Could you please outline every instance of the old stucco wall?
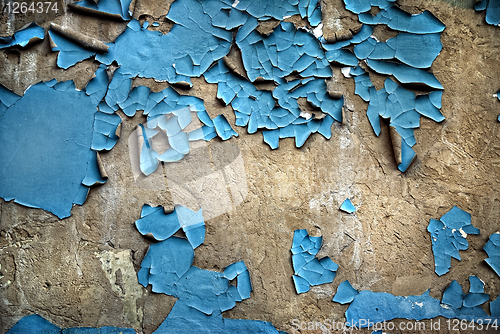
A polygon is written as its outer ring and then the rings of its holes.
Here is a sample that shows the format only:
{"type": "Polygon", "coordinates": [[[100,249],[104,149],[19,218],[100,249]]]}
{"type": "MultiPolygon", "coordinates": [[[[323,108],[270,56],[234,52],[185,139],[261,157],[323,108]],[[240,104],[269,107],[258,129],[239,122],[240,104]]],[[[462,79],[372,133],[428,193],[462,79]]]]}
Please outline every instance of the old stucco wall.
{"type": "MultiPolygon", "coordinates": [[[[241,152],[248,192],[242,203],[228,212],[208,220],[206,242],[196,250],[195,265],[204,269],[221,270],[230,263],[244,260],[250,272],[254,290],[251,297],[226,313],[225,317],[270,320],[278,329],[290,331],[292,318],[308,321],[328,318],[342,321],[346,307],[330,302],[339,283],[347,279],[357,288],[403,295],[420,294],[431,288],[431,296],[438,298],[453,278],[467,288],[469,275],[478,275],[486,284],[486,291],[494,299],[500,292],[499,277],[482,261],[487,255],[482,249],[490,234],[497,231],[500,214],[499,171],[500,133],[497,118],[500,103],[492,95],[499,87],[499,29],[484,23],[484,14],[438,1],[398,1],[406,11],[415,13],[428,9],[447,26],[441,38],[444,48],[433,66],[433,72],[444,87],[442,112],[447,120],[439,124],[424,118],[416,132],[418,158],[405,174],[398,171],[394,160],[387,126],[383,127],[381,137],[375,137],[366,116],[367,104],[354,94],[354,81],[344,77],[336,67],[330,85],[345,95],[344,124],[334,123],[331,141],[313,134],[301,149],[295,148],[292,138],[283,140],[278,150],[270,150],[259,134],[249,135],[244,128],[234,127],[241,136],[230,140],[241,152]],[[435,273],[430,238],[426,228],[431,218],[439,218],[455,205],[471,213],[473,224],[482,230],[480,236],[469,236],[469,249],[461,252],[462,262],[452,260],[451,272],[439,278],[435,273]],[[309,293],[297,295],[293,287],[290,248],[294,229],[306,228],[311,235],[323,235],[324,241],[319,256],[329,256],[341,267],[333,283],[314,287],[309,293]],[[337,209],[348,196],[359,209],[352,215],[344,214],[337,209]]],[[[136,273],[150,243],[136,231],[134,224],[144,203],[174,208],[168,185],[150,191],[134,182],[129,159],[128,137],[144,117],[129,118],[120,113],[123,122],[121,138],[113,150],[101,156],[109,178],[105,185],[92,189],[85,205],[73,207],[71,217],[62,220],[40,209],[27,208],[11,202],[0,201],[0,325],[2,334],[24,315],[37,313],[59,326],[110,326],[132,327],[139,332],[150,333],[164,320],[175,301],[173,297],[153,293],[137,284],[136,273]]],[[[56,67],[56,56],[45,41],[27,50],[0,51],[0,82],[18,94],[34,83],[55,78],[59,80],[74,79],[78,87],[83,88],[99,65],[89,59],[65,71],[56,67]]],[[[105,42],[111,41],[125,28],[123,24],[75,14],[69,11],[63,15],[45,18],[37,22],[47,28],[51,21],[70,25],[105,42]]],[[[202,98],[211,117],[222,113],[234,125],[234,112],[216,99],[216,86],[195,77],[192,90],[178,92],[202,98]]],[[[162,18],[168,11],[170,3],[159,1],[149,2],[137,0],[135,18],[162,18]]],[[[9,35],[32,18],[2,17],[1,34],[9,35]]],[[[168,85],[150,80],[136,80],[134,85],[145,84],[158,91],[168,85]]],[[[351,15],[331,19],[336,24],[353,24],[351,15]]],[[[165,21],[159,28],[167,32],[172,24],[165,21]]],[[[375,77],[374,82],[380,89],[383,78],[375,77]]],[[[215,140],[209,144],[214,151],[220,143],[215,140]]],[[[324,7],[341,4],[333,1],[324,7]]]]}

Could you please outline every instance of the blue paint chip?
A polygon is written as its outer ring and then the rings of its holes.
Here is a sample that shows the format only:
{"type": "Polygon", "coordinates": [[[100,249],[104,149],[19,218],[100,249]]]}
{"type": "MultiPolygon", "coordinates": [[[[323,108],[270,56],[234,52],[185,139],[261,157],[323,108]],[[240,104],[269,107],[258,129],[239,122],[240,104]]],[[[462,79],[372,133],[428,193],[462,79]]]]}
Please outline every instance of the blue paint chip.
{"type": "Polygon", "coordinates": [[[488,258],[485,259],[485,261],[495,272],[500,277],[500,233],[496,232],[490,236],[488,241],[485,245],[483,249],[488,254],[488,258]]]}
{"type": "Polygon", "coordinates": [[[336,294],[334,296],[332,301],[335,302],[342,304],[346,304],[351,303],[354,299],[354,297],[358,294],[358,290],[354,289],[351,285],[348,280],[346,280],[341,283],[338,286],[336,294]]]}
{"type": "Polygon", "coordinates": [[[471,225],[471,215],[465,211],[455,206],[447,213],[440,218],[440,220],[431,219],[427,229],[431,236],[433,254],[434,252],[435,272],[440,276],[448,272],[451,265],[451,257],[461,261],[459,250],[466,250],[468,247],[468,243],[465,237],[468,234],[479,234],[479,230],[471,225]]]}
{"type": "Polygon", "coordinates": [[[110,14],[121,17],[121,19],[125,21],[129,21],[132,17],[132,13],[129,9],[132,0],[107,0],[96,2],[89,0],[83,0],[73,4],[74,7],[83,7],[97,12],[101,12],[105,14],[110,14]]]}
{"type": "Polygon", "coordinates": [[[54,325],[45,319],[36,314],[32,314],[22,318],[6,333],[11,334],[24,334],[28,333],[33,334],[136,334],[135,330],[128,328],[123,328],[106,326],[98,328],[82,327],[77,327],[62,329],[54,325]]]}
{"type": "Polygon", "coordinates": [[[23,48],[28,46],[37,41],[43,40],[45,33],[44,28],[40,27],[34,21],[14,33],[12,37],[0,37],[0,49],[4,49],[16,46],[23,48]]]}
{"type": "Polygon", "coordinates": [[[220,115],[213,119],[215,130],[218,136],[223,140],[227,140],[234,136],[234,137],[238,137],[238,133],[235,132],[232,128],[227,120],[224,115],[220,115]]]}
{"type": "Polygon", "coordinates": [[[297,294],[300,294],[309,291],[310,286],[314,286],[332,282],[338,269],[338,265],[333,262],[330,258],[326,257],[319,260],[315,256],[320,250],[322,242],[322,237],[312,237],[308,235],[307,230],[303,229],[295,230],[291,249],[292,257],[292,261],[294,272],[293,279],[297,294]]]}
{"type": "Polygon", "coordinates": [[[341,210],[347,213],[352,213],[356,211],[356,208],[349,199],[347,199],[341,204],[340,209],[341,210]]]}
{"type": "Polygon", "coordinates": [[[482,11],[486,10],[486,15],[485,19],[487,23],[491,25],[498,26],[500,23],[500,1],[498,0],[480,0],[482,1],[477,1],[474,5],[474,9],[477,11],[482,11]]]}
{"type": "MultiPolygon", "coordinates": [[[[76,90],[73,81],[60,82],[52,81],[47,83],[39,83],[30,87],[22,97],[16,97],[2,88],[0,100],[5,107],[0,124],[0,142],[5,149],[0,153],[0,160],[5,162],[0,173],[0,196],[8,201],[13,200],[25,206],[44,209],[53,213],[61,219],[71,215],[71,209],[74,204],[83,204],[88,193],[88,186],[105,183],[105,179],[101,177],[97,163],[96,150],[111,149],[116,142],[115,130],[120,121],[118,116],[101,113],[97,111],[98,96],[102,96],[106,88],[102,85],[91,82],[85,92],[76,90]],[[75,109],[75,104],[78,112],[67,112],[75,109]]],[[[102,68],[95,73],[98,77],[102,68]]]]}

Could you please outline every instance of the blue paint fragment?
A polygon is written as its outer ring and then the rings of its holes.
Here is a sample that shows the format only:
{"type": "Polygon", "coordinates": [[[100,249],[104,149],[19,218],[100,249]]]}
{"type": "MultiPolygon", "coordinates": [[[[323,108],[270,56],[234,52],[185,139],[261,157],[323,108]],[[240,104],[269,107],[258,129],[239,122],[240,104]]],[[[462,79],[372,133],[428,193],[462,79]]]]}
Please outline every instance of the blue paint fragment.
{"type": "Polygon", "coordinates": [[[88,50],[77,44],[72,42],[51,30],[48,31],[51,42],[51,50],[59,53],[57,57],[57,66],[61,68],[66,69],[70,67],[83,60],[90,58],[96,54],[96,52],[88,50]]]}
{"type": "Polygon", "coordinates": [[[370,101],[370,89],[373,85],[370,79],[369,74],[365,72],[363,68],[357,66],[350,69],[350,75],[354,77],[355,85],[355,94],[359,96],[366,102],[370,101]]]}
{"type": "Polygon", "coordinates": [[[341,210],[345,212],[350,214],[351,213],[355,212],[356,209],[352,203],[349,199],[347,199],[341,204],[340,209],[341,210]]]}
{"type": "Polygon", "coordinates": [[[212,67],[204,75],[207,82],[218,84],[217,97],[233,107],[236,117],[236,126],[248,126],[248,133],[254,133],[259,129],[275,131],[263,131],[265,141],[274,149],[278,147],[280,138],[295,138],[297,148],[301,147],[305,142],[311,133],[319,132],[327,138],[331,137],[331,125],[334,119],[342,122],[342,113],[343,99],[335,100],[329,97],[326,91],[326,84],[324,80],[311,78],[284,83],[275,88],[273,92],[260,91],[250,82],[232,73],[223,62],[219,61],[217,65],[212,67]],[[300,97],[306,97],[310,103],[328,115],[321,120],[307,119],[301,116],[297,100],[300,97]],[[276,107],[276,99],[279,103],[276,107]]]}
{"type": "Polygon", "coordinates": [[[309,291],[310,286],[314,286],[332,282],[336,274],[338,267],[328,256],[321,259],[314,257],[320,250],[322,242],[322,237],[312,237],[308,235],[307,230],[303,229],[295,230],[291,249],[294,274],[292,277],[296,288],[297,294],[303,293],[309,291]]]}
{"type": "Polygon", "coordinates": [[[442,92],[438,91],[423,95],[416,96],[413,92],[407,90],[400,86],[390,79],[386,79],[384,86],[381,90],[377,91],[371,82],[368,75],[361,68],[357,67],[350,71],[355,76],[356,90],[355,92],[370,102],[367,111],[367,115],[373,130],[378,137],[380,135],[381,129],[379,116],[389,120],[389,125],[394,128],[401,138],[401,161],[398,166],[399,171],[405,172],[413,160],[415,153],[412,148],[416,143],[413,129],[419,127],[420,123],[420,116],[422,115],[432,119],[437,122],[443,121],[444,117],[438,109],[441,105],[442,92]]]}
{"type": "MultiPolygon", "coordinates": [[[[278,0],[241,0],[236,4],[234,8],[240,11],[244,11],[256,18],[262,20],[268,20],[269,18],[273,18],[281,21],[287,16],[299,14],[297,6],[298,0],[284,0],[286,1],[278,0]]],[[[234,1],[225,0],[223,1],[229,5],[233,4],[234,1]]]]}
{"type": "Polygon", "coordinates": [[[467,308],[473,308],[478,306],[488,301],[489,299],[489,295],[484,293],[484,283],[478,277],[474,276],[469,276],[470,286],[469,293],[466,294],[463,300],[463,306],[467,308]]]}
{"type": "Polygon", "coordinates": [[[227,120],[224,115],[220,115],[213,119],[214,126],[217,134],[222,140],[227,140],[234,136],[238,138],[238,135],[232,128],[227,120]]]}
{"type": "Polygon", "coordinates": [[[72,6],[76,7],[81,6],[93,10],[97,12],[101,12],[105,14],[111,14],[116,16],[120,16],[124,21],[129,21],[132,17],[132,13],[129,9],[132,0],[101,0],[98,2],[91,0],[85,0],[77,2],[72,6]]]}
{"type": "Polygon", "coordinates": [[[396,37],[388,39],[386,42],[378,42],[373,38],[369,38],[354,47],[354,54],[360,59],[389,60],[396,59],[412,67],[419,68],[429,68],[442,50],[442,46],[439,33],[429,34],[413,34],[401,32],[396,37]]]}
{"type": "Polygon", "coordinates": [[[488,258],[485,259],[485,261],[495,272],[500,277],[500,233],[497,232],[492,234],[483,249],[488,254],[488,258]]]}
{"type": "Polygon", "coordinates": [[[354,298],[358,293],[358,291],[352,287],[348,280],[346,280],[339,284],[336,294],[334,296],[332,301],[335,302],[342,304],[347,304],[352,302],[354,298]]]}
{"type": "MultiPolygon", "coordinates": [[[[98,97],[104,95],[106,87],[93,80],[84,91],[76,91],[73,81],[59,82],[53,80],[46,83],[39,83],[29,88],[22,97],[17,97],[3,89],[0,90],[2,104],[5,108],[0,123],[0,145],[5,148],[0,154],[0,161],[4,162],[0,171],[0,196],[8,201],[13,200],[25,206],[39,208],[52,212],[61,219],[70,216],[73,204],[83,205],[91,185],[105,183],[98,170],[96,150],[111,149],[116,142],[116,127],[121,121],[118,116],[104,114],[97,111],[98,97]]],[[[102,69],[98,69],[96,78],[100,76],[102,69]]]]}
{"type": "Polygon", "coordinates": [[[94,125],[94,130],[93,134],[92,139],[91,149],[97,151],[110,150],[114,147],[117,142],[119,138],[119,133],[117,133],[117,128],[121,122],[121,118],[116,114],[108,114],[97,111],[95,114],[94,125]]]}
{"type": "Polygon", "coordinates": [[[445,25],[427,10],[420,14],[412,15],[395,6],[391,6],[381,10],[381,11],[374,16],[368,13],[363,13],[357,16],[361,23],[373,25],[380,24],[384,24],[393,30],[417,34],[428,34],[439,33],[445,30],[445,25]]]}
{"type": "Polygon", "coordinates": [[[441,302],[443,304],[445,304],[457,309],[461,308],[463,305],[463,300],[465,295],[463,292],[461,285],[455,280],[453,280],[450,285],[446,288],[443,294],[441,302]]]}
{"type": "Polygon", "coordinates": [[[407,84],[420,84],[428,87],[432,89],[443,89],[443,86],[441,84],[433,74],[429,72],[403,64],[380,60],[367,60],[366,63],[371,69],[380,74],[393,75],[399,82],[407,84]]]}
{"type": "Polygon", "coordinates": [[[2,85],[0,83],[0,117],[4,115],[5,111],[13,104],[21,98],[22,97],[18,95],[9,90],[2,85]]]}
{"type": "Polygon", "coordinates": [[[455,206],[451,210],[440,218],[440,220],[431,219],[427,229],[431,235],[432,243],[432,249],[434,254],[435,272],[440,276],[448,272],[451,265],[451,257],[461,261],[459,251],[468,249],[468,243],[465,237],[469,234],[479,234],[479,229],[475,228],[471,223],[471,215],[455,206]]]}
{"type": "Polygon", "coordinates": [[[486,16],[485,18],[487,23],[491,25],[498,26],[500,23],[500,1],[498,0],[482,0],[475,3],[474,7],[476,11],[482,11],[486,10],[486,16]]]}
{"type": "Polygon", "coordinates": [[[392,6],[395,0],[368,0],[370,1],[362,0],[344,0],[345,5],[346,9],[356,14],[367,12],[371,9],[372,6],[382,9],[388,8],[388,7],[392,6]]]}
{"type": "Polygon", "coordinates": [[[182,228],[193,249],[196,249],[199,245],[203,243],[205,234],[205,226],[201,209],[196,212],[182,206],[175,206],[174,211],[166,215],[162,207],[151,207],[148,205],[144,205],[141,214],[141,218],[135,222],[138,231],[143,235],[150,234],[158,241],[162,241],[170,237],[181,228],[182,228]]]}
{"type": "Polygon", "coordinates": [[[80,327],[76,327],[64,329],[59,328],[40,316],[35,314],[31,314],[22,318],[6,333],[11,334],[24,334],[28,333],[33,334],[133,334],[137,333],[133,329],[129,328],[110,327],[108,326],[98,328],[80,327]]]}
{"type": "Polygon", "coordinates": [[[479,306],[489,300],[489,295],[485,294],[482,288],[482,283],[476,276],[471,276],[469,279],[471,283],[471,288],[468,294],[464,295],[462,291],[462,287],[454,280],[443,294],[443,298],[441,302],[437,299],[430,297],[429,290],[419,296],[395,296],[388,293],[367,291],[361,291],[355,295],[345,314],[347,323],[351,326],[364,327],[368,327],[367,318],[372,323],[388,321],[396,318],[401,319],[416,320],[431,319],[440,316],[452,319],[454,318],[485,323],[494,323],[500,320],[497,308],[498,301],[490,302],[491,317],[479,306]]]}
{"type": "Polygon", "coordinates": [[[499,318],[500,316],[500,297],[497,297],[494,301],[490,302],[490,313],[492,317],[496,317],[499,318]]]}
{"type": "Polygon", "coordinates": [[[37,334],[61,334],[62,329],[52,324],[48,321],[40,316],[35,314],[31,314],[20,319],[7,333],[10,334],[24,334],[28,333],[37,334]]]}
{"type": "Polygon", "coordinates": [[[266,80],[271,80],[277,83],[283,83],[283,78],[295,71],[297,71],[301,77],[307,77],[312,76],[326,78],[331,76],[332,72],[317,39],[310,33],[306,31],[296,29],[293,23],[286,22],[282,22],[273,32],[270,36],[262,36],[255,30],[243,37],[240,30],[236,37],[236,43],[241,51],[243,63],[247,75],[252,83],[259,78],[266,80]]]}
{"type": "Polygon", "coordinates": [[[222,273],[201,269],[192,265],[194,258],[194,249],[203,242],[205,234],[203,217],[201,211],[196,212],[181,206],[176,206],[173,213],[165,214],[162,207],[152,207],[144,204],[141,214],[141,218],[135,223],[141,234],[151,233],[156,240],[164,240],[151,245],[141,264],[141,268],[137,274],[139,282],[145,287],[151,284],[153,293],[163,293],[179,298],[165,320],[154,333],[228,333],[241,332],[245,329],[254,330],[258,333],[279,333],[270,323],[248,320],[231,320],[222,318],[222,312],[232,309],[237,303],[249,298],[252,290],[249,272],[243,261],[236,262],[226,267],[222,273]],[[180,227],[184,229],[187,239],[172,236],[180,227]],[[231,284],[235,280],[236,285],[231,284]]]}
{"type": "Polygon", "coordinates": [[[14,33],[12,37],[0,37],[0,49],[3,49],[13,47],[13,46],[26,47],[37,41],[43,40],[45,33],[44,28],[40,27],[34,21],[14,33]]]}

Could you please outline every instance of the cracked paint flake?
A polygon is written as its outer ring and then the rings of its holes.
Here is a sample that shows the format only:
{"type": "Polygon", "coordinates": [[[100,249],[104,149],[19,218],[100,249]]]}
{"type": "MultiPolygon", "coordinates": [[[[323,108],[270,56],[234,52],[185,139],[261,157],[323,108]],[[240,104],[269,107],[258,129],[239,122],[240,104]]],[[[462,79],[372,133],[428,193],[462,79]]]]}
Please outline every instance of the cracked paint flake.
{"type": "Polygon", "coordinates": [[[356,207],[354,206],[350,200],[351,199],[347,199],[341,204],[340,209],[341,210],[347,213],[352,213],[356,211],[356,207]]]}
{"type": "Polygon", "coordinates": [[[380,323],[396,319],[420,320],[431,319],[441,316],[450,319],[458,319],[486,323],[497,323],[500,319],[497,300],[490,303],[490,316],[480,306],[489,300],[489,295],[484,293],[484,283],[475,276],[469,276],[470,288],[468,293],[464,294],[459,283],[453,281],[444,292],[441,300],[431,297],[428,290],[421,295],[411,296],[396,296],[383,292],[374,292],[366,290],[358,292],[347,283],[343,282],[339,288],[341,295],[338,299],[344,301],[353,299],[345,313],[347,323],[358,328],[369,327],[367,319],[370,319],[370,323],[380,323]]]}
{"type": "Polygon", "coordinates": [[[322,237],[313,237],[309,236],[307,230],[303,229],[295,230],[291,249],[292,257],[292,261],[294,272],[293,279],[297,294],[305,293],[310,290],[310,286],[315,286],[327,283],[331,283],[335,277],[338,265],[332,261],[328,256],[321,259],[315,257],[321,247],[322,241],[322,237]]]}
{"type": "Polygon", "coordinates": [[[151,245],[141,264],[141,268],[137,274],[138,280],[145,287],[151,284],[153,292],[167,294],[178,298],[172,309],[165,320],[154,333],[191,333],[195,332],[210,333],[226,333],[241,332],[244,328],[250,332],[260,330],[270,333],[279,333],[270,323],[260,321],[237,319],[226,319],[222,317],[222,313],[235,307],[236,303],[249,298],[252,290],[249,272],[243,261],[236,262],[226,267],[222,273],[201,269],[193,265],[194,255],[194,248],[204,241],[205,225],[201,212],[194,212],[186,208],[176,206],[171,214],[165,215],[161,207],[157,208],[145,205],[141,213],[141,218],[136,223],[138,230],[143,234],[151,232],[157,240],[166,239],[162,241],[151,245]],[[181,227],[203,227],[196,234],[196,241],[186,232],[187,239],[172,236],[172,231],[181,227]],[[168,232],[164,235],[166,227],[168,232]]]}
{"type": "Polygon", "coordinates": [[[45,33],[44,28],[38,26],[35,22],[31,22],[33,23],[28,24],[14,33],[12,37],[0,37],[0,50],[16,46],[23,48],[27,47],[38,41],[44,40],[45,33]]]}
{"type": "Polygon", "coordinates": [[[488,241],[485,245],[483,249],[489,256],[484,260],[495,272],[500,277],[500,233],[496,232],[490,236],[488,241]]]}
{"type": "Polygon", "coordinates": [[[475,228],[471,223],[471,215],[455,205],[451,210],[441,217],[439,220],[431,219],[427,229],[431,236],[432,244],[432,250],[434,254],[435,272],[440,276],[446,274],[451,266],[451,257],[461,261],[459,251],[468,249],[468,243],[466,239],[467,234],[479,234],[479,229],[475,228]]]}
{"type": "Polygon", "coordinates": [[[82,12],[90,15],[97,16],[102,16],[106,18],[119,19],[125,21],[129,21],[132,17],[133,13],[130,7],[132,3],[132,0],[104,0],[99,1],[87,0],[83,0],[78,2],[68,4],[68,7],[74,10],[82,12]]]}
{"type": "Polygon", "coordinates": [[[485,19],[487,23],[491,25],[498,26],[500,25],[500,1],[498,0],[479,0],[481,1],[477,1],[474,5],[474,9],[477,11],[486,11],[486,14],[485,19]]]}
{"type": "Polygon", "coordinates": [[[89,186],[99,183],[104,183],[106,176],[101,175],[96,150],[111,149],[116,142],[115,138],[116,128],[121,121],[118,116],[101,114],[97,110],[97,99],[92,98],[93,94],[103,95],[106,87],[102,85],[97,89],[91,84],[88,92],[76,90],[73,81],[58,82],[54,80],[36,84],[27,89],[23,96],[16,99],[11,92],[4,95],[5,90],[0,91],[2,104],[7,107],[0,118],[0,143],[5,149],[0,152],[0,161],[4,162],[3,167],[0,171],[0,196],[8,201],[13,200],[18,203],[30,207],[41,208],[51,212],[62,219],[71,215],[71,209],[74,204],[82,205],[87,197],[89,186]],[[110,142],[103,143],[97,139],[99,135],[109,136],[110,142]],[[78,112],[68,113],[76,107],[78,112]]]}

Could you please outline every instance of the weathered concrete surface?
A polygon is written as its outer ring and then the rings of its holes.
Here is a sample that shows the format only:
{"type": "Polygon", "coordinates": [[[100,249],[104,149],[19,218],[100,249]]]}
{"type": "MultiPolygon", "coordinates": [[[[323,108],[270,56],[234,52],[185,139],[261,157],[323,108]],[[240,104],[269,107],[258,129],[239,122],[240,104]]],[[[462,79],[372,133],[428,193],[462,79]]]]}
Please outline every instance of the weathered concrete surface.
{"type": "MultiPolygon", "coordinates": [[[[251,297],[226,313],[226,317],[272,321],[277,328],[294,333],[291,324],[294,318],[304,321],[343,320],[346,307],[330,302],[339,283],[348,278],[355,288],[389,292],[398,295],[420,294],[430,288],[431,296],[440,298],[444,289],[454,278],[467,289],[468,275],[476,275],[486,282],[486,292],[494,299],[500,292],[499,278],[483,261],[486,256],[482,249],[490,234],[497,231],[500,214],[499,174],[500,126],[496,119],[500,104],[492,95],[500,86],[499,29],[485,24],[484,14],[452,6],[444,1],[400,1],[403,9],[413,13],[428,9],[448,26],[442,35],[443,50],[433,66],[433,72],[445,87],[442,111],[446,119],[441,125],[422,118],[420,129],[416,130],[418,158],[404,175],[398,171],[393,157],[388,128],[384,126],[380,138],[375,137],[365,114],[367,105],[354,92],[354,81],[343,77],[336,68],[330,86],[344,93],[346,98],[345,122],[333,125],[331,141],[314,134],[301,149],[296,149],[292,139],[281,140],[279,150],[272,151],[263,141],[261,134],[249,135],[244,128],[234,127],[240,136],[229,141],[241,149],[249,194],[235,209],[207,221],[207,236],[204,244],[197,248],[194,266],[219,271],[234,261],[244,260],[249,270],[254,290],[251,297]],[[430,238],[426,230],[429,219],[440,217],[455,205],[471,213],[473,225],[481,229],[481,235],[469,237],[469,250],[461,252],[462,262],[452,260],[451,272],[439,278],[435,273],[430,238]],[[329,256],[341,266],[333,283],[315,287],[308,293],[297,296],[293,285],[290,249],[294,229],[306,228],[311,235],[324,235],[323,247],[318,256],[329,256]],[[347,196],[359,208],[354,215],[344,214],[337,209],[347,196]]],[[[59,326],[111,326],[134,327],[138,332],[152,333],[164,319],[175,301],[172,297],[152,293],[133,281],[149,243],[133,226],[144,203],[174,208],[167,185],[161,190],[142,189],[134,182],[129,161],[127,138],[145,117],[139,116],[129,119],[120,112],[123,122],[121,139],[112,151],[101,155],[109,179],[105,185],[92,189],[85,205],[73,207],[72,217],[62,220],[46,212],[0,201],[0,325],[2,334],[24,315],[37,313],[59,326]]],[[[45,41],[25,51],[8,50],[0,52],[0,82],[20,95],[30,85],[44,79],[75,80],[79,88],[83,88],[99,64],[89,60],[64,71],[55,67],[55,56],[45,41]]],[[[65,23],[106,42],[112,41],[126,25],[68,13],[51,19],[58,24],[65,23]]],[[[211,117],[223,113],[233,125],[235,114],[216,99],[217,86],[208,84],[202,79],[193,79],[194,87],[188,91],[178,90],[202,98],[211,117]]],[[[169,3],[137,1],[134,17],[161,21],[160,31],[167,32],[172,24],[161,18],[168,12],[169,3]]],[[[0,26],[7,36],[22,25],[24,18],[16,17],[9,27],[5,17],[0,26]]],[[[136,80],[135,84],[146,84],[158,91],[168,85],[150,80],[136,80]]],[[[378,77],[374,81],[379,89],[384,78],[378,77]]]]}

